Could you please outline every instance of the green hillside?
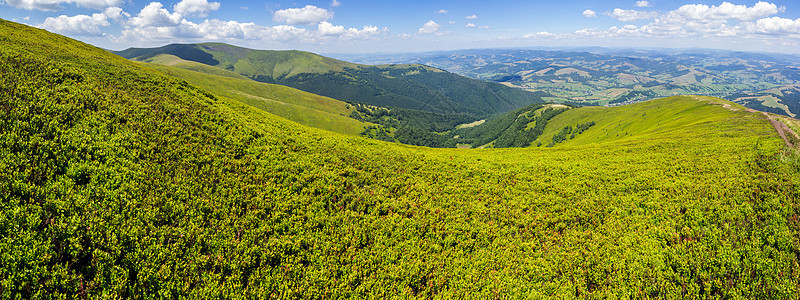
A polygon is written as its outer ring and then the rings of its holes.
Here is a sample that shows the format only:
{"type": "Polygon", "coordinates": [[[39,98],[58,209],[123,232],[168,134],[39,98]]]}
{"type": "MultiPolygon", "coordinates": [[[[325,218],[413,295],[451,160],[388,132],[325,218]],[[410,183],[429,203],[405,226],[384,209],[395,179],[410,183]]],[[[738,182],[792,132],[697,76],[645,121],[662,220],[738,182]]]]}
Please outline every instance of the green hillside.
{"type": "MultiPolygon", "coordinates": [[[[324,131],[294,123],[85,44],[16,23],[0,20],[0,195],[0,295],[13,299],[70,298],[671,298],[754,298],[797,299],[800,295],[800,178],[797,162],[762,114],[730,110],[714,103],[684,99],[661,100],[658,105],[607,109],[631,109],[630,138],[579,145],[579,137],[552,147],[509,149],[434,149],[393,144],[324,131]],[[637,120],[648,128],[633,131],[637,120]]],[[[582,139],[599,136],[596,130],[614,127],[580,107],[553,117],[544,132],[553,132],[552,126],[595,120],[582,139]]]]}
{"type": "Polygon", "coordinates": [[[552,143],[552,137],[567,126],[577,130],[577,125],[592,122],[598,124],[583,132],[563,141],[558,146],[616,143],[628,141],[638,141],[662,135],[666,132],[674,131],[678,128],[685,128],[689,129],[699,124],[708,123],[712,124],[727,121],[727,116],[719,116],[717,112],[724,105],[728,105],[730,109],[745,110],[742,106],[731,102],[711,97],[689,96],[676,96],[617,107],[586,107],[579,109],[573,109],[553,118],[550,124],[537,141],[545,145],[552,143]]]}
{"type": "Polygon", "coordinates": [[[465,113],[480,116],[508,111],[542,101],[541,97],[550,96],[545,93],[524,91],[499,84],[472,79],[423,65],[387,65],[373,66],[354,64],[302,51],[283,51],[255,50],[218,43],[174,44],[152,49],[133,48],[115,53],[129,59],[171,64],[155,58],[164,54],[225,69],[262,82],[284,85],[336,99],[384,107],[410,109],[443,114],[465,113]]]}
{"type": "Polygon", "coordinates": [[[225,70],[193,62],[179,62],[172,66],[149,63],[148,67],[185,80],[191,84],[201,87],[217,95],[233,99],[304,125],[352,135],[359,135],[369,123],[361,122],[348,116],[356,109],[347,103],[284,86],[258,82],[242,77],[237,77],[235,73],[227,74],[225,70]]]}

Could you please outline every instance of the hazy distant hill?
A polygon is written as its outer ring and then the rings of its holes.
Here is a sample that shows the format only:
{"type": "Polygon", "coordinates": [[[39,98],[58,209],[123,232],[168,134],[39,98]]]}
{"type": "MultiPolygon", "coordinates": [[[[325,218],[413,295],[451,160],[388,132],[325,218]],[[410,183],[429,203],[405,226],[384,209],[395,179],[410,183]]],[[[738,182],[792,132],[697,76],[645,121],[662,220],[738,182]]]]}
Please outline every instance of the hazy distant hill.
{"type": "Polygon", "coordinates": [[[280,84],[336,99],[379,106],[419,110],[443,114],[464,113],[479,116],[508,111],[534,103],[541,102],[546,93],[536,93],[508,87],[500,84],[472,79],[438,69],[418,64],[368,66],[350,63],[302,51],[281,51],[255,50],[218,43],[176,44],[147,49],[134,48],[114,53],[133,60],[157,62],[159,55],[168,54],[186,60],[198,62],[232,71],[261,82],[280,84]]]}
{"type": "Polygon", "coordinates": [[[790,116],[800,114],[800,101],[791,97],[785,97],[774,90],[800,84],[800,57],[792,55],[752,53],[717,50],[694,49],[690,50],[637,50],[593,48],[589,49],[553,50],[496,49],[468,50],[416,54],[355,56],[349,57],[356,61],[378,63],[419,63],[433,66],[474,78],[490,80],[531,90],[547,91],[560,99],[587,103],[608,104],[627,103],[660,97],[687,94],[700,94],[724,97],[742,103],[751,108],[768,110],[790,116]],[[769,94],[776,94],[775,98],[764,98],[769,94]]]}

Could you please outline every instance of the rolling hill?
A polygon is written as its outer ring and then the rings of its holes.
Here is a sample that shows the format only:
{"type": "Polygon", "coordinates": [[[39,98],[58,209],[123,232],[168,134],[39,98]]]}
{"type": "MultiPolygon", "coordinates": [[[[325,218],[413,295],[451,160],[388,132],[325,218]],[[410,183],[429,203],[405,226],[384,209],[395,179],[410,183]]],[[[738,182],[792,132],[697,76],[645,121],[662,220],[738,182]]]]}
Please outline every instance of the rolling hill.
{"type": "Polygon", "coordinates": [[[114,53],[129,59],[170,64],[160,55],[168,55],[225,69],[262,82],[279,84],[340,100],[390,108],[410,109],[443,114],[458,114],[463,113],[479,116],[505,112],[541,101],[541,97],[548,94],[524,91],[499,84],[472,79],[427,66],[412,64],[370,66],[350,63],[302,51],[281,51],[255,50],[218,43],[199,44],[174,44],[151,49],[133,48],[114,53]]]}
{"type": "Polygon", "coordinates": [[[176,57],[161,56],[159,61],[147,64],[148,67],[185,80],[194,85],[199,86],[219,96],[230,98],[304,125],[346,134],[357,135],[364,131],[366,127],[373,124],[359,121],[349,117],[356,108],[352,105],[330,98],[279,85],[257,82],[232,72],[191,61],[184,61],[176,57]]]}
{"type": "MultiPolygon", "coordinates": [[[[761,113],[731,109],[732,103],[717,99],[671,98],[622,107],[569,109],[549,119],[544,137],[563,126],[597,121],[577,137],[548,147],[513,149],[434,149],[388,143],[321,130],[292,122],[81,42],[16,23],[0,20],[0,205],[0,290],[6,298],[504,298],[798,298],[800,279],[800,162],[761,113]],[[593,142],[601,135],[622,125],[632,134],[593,142]]],[[[534,119],[557,107],[532,107],[519,113],[534,119]]]]}
{"type": "Polygon", "coordinates": [[[586,49],[543,50],[515,49],[482,49],[396,55],[374,55],[346,56],[351,60],[368,63],[421,63],[473,78],[496,81],[511,86],[551,93],[555,98],[546,98],[547,101],[563,101],[602,105],[628,103],[676,95],[699,94],[723,97],[757,110],[765,110],[789,116],[800,115],[800,101],[790,96],[785,98],[778,90],[790,89],[800,83],[800,67],[797,56],[792,55],[752,53],[718,50],[692,49],[687,50],[671,49],[655,49],[639,50],[592,48],[586,49]]]}

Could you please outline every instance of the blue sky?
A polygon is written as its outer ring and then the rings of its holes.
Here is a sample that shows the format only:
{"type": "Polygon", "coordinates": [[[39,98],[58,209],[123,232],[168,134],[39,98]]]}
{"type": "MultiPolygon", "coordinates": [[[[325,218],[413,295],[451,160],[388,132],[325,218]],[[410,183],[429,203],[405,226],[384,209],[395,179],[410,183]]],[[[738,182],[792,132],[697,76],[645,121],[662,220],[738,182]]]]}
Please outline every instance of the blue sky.
{"type": "Polygon", "coordinates": [[[171,43],[217,41],[258,49],[296,49],[326,53],[411,52],[476,48],[569,46],[708,48],[795,53],[800,53],[800,1],[696,1],[643,0],[477,1],[371,1],[349,0],[301,1],[236,1],[182,0],[164,1],[104,0],[0,0],[0,18],[36,26],[102,47],[117,50],[133,47],[153,47],[171,43]]]}

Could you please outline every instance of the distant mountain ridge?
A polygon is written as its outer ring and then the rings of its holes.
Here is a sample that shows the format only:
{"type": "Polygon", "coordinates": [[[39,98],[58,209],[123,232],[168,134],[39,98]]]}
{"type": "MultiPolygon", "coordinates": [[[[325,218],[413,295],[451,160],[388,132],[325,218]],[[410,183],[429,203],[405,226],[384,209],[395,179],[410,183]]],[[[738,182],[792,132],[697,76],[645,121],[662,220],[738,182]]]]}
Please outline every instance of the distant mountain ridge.
{"type": "Polygon", "coordinates": [[[466,114],[481,116],[505,112],[535,103],[543,102],[542,97],[548,97],[547,93],[526,91],[491,82],[473,79],[428,66],[417,64],[400,64],[371,66],[351,63],[307,52],[294,50],[286,51],[256,50],[219,43],[173,44],[155,48],[133,48],[113,53],[132,60],[152,62],[161,55],[174,55],[184,60],[193,61],[229,70],[258,81],[288,86],[316,94],[341,100],[385,107],[417,110],[443,114],[466,114]]]}
{"type": "Polygon", "coordinates": [[[800,115],[800,102],[793,96],[784,95],[780,90],[792,90],[792,86],[800,85],[800,57],[788,54],[758,53],[702,49],[635,49],[577,48],[560,50],[507,49],[480,49],[411,54],[355,55],[343,56],[355,62],[368,63],[422,63],[473,78],[493,81],[530,90],[545,91],[558,97],[549,100],[615,105],[675,95],[699,94],[722,97],[758,110],[767,110],[789,116],[800,115]]]}

